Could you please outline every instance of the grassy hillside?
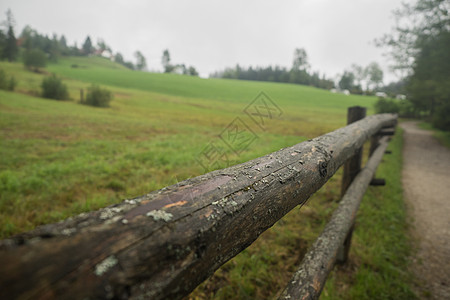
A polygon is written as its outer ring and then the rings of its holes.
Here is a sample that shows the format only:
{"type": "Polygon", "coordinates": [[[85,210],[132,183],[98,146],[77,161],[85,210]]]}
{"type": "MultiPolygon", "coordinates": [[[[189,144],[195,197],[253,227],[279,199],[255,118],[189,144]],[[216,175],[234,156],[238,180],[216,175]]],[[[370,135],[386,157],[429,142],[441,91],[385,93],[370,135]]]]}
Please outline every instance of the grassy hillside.
{"type": "Polygon", "coordinates": [[[131,71],[102,57],[65,59],[47,68],[46,73],[56,73],[68,85],[72,101],[53,101],[36,97],[40,92],[40,83],[45,75],[26,71],[21,64],[1,63],[0,67],[18,79],[17,93],[0,92],[0,120],[2,141],[0,165],[1,201],[0,236],[4,237],[47,222],[52,222],[76,213],[119,201],[124,198],[136,196],[203,172],[196,160],[210,141],[214,142],[225,127],[236,117],[241,117],[259,137],[251,146],[238,157],[232,157],[236,163],[248,160],[327,132],[345,125],[346,106],[357,105],[372,106],[374,99],[368,97],[335,95],[323,90],[296,85],[227,80],[208,79],[170,74],[155,74],[131,71]],[[284,111],[280,119],[274,120],[263,132],[242,111],[262,90],[284,111]],[[98,83],[114,92],[111,108],[101,109],[76,104],[81,88],[86,89],[92,83],[98,83]],[[18,198],[23,199],[20,205],[15,204],[18,198]]]}
{"type": "MultiPolygon", "coordinates": [[[[200,78],[170,74],[155,74],[131,71],[106,59],[94,57],[64,58],[57,64],[50,65],[40,74],[26,71],[21,64],[0,62],[0,67],[19,81],[15,93],[0,91],[0,238],[31,229],[38,225],[51,222],[137,196],[190,177],[196,176],[206,171],[197,161],[203,160],[203,150],[211,143],[220,143],[219,134],[238,116],[257,136],[256,140],[238,155],[225,148],[233,164],[242,162],[325,133],[345,125],[347,107],[357,105],[368,107],[371,114],[374,97],[336,95],[323,90],[298,85],[200,78]],[[282,111],[282,115],[270,121],[264,130],[258,127],[243,111],[260,92],[265,92],[282,111]],[[41,80],[50,73],[57,73],[68,86],[72,101],[56,101],[39,98],[41,80]],[[81,89],[85,90],[93,82],[113,91],[114,97],[110,108],[96,108],[78,104],[81,89]]],[[[306,250],[318,234],[336,205],[340,180],[338,174],[299,211],[295,209],[268,231],[253,245],[219,271],[192,294],[191,298],[229,298],[232,294],[241,298],[267,298],[277,293],[287,281],[306,250]]],[[[214,165],[206,163],[208,169],[227,166],[225,162],[214,165]]],[[[329,287],[330,292],[342,293],[339,288],[329,287]]]]}

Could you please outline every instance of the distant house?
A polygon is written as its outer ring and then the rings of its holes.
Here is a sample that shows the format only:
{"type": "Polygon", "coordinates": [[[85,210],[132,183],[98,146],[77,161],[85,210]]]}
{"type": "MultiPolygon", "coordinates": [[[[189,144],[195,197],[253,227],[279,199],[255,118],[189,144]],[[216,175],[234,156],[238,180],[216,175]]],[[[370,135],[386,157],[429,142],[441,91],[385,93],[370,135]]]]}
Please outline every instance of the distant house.
{"type": "Polygon", "coordinates": [[[114,55],[113,54],[110,50],[106,50],[102,52],[101,56],[112,60],[114,59],[114,55]]]}
{"type": "Polygon", "coordinates": [[[377,92],[376,91],[375,96],[382,98],[387,98],[387,94],[384,92],[377,92]]]}
{"type": "Polygon", "coordinates": [[[108,49],[103,50],[101,49],[96,49],[94,53],[94,55],[99,56],[112,60],[114,59],[114,56],[112,52],[108,49]]]}
{"type": "Polygon", "coordinates": [[[406,100],[406,95],[401,94],[397,94],[396,97],[396,99],[401,100],[406,100]]]}

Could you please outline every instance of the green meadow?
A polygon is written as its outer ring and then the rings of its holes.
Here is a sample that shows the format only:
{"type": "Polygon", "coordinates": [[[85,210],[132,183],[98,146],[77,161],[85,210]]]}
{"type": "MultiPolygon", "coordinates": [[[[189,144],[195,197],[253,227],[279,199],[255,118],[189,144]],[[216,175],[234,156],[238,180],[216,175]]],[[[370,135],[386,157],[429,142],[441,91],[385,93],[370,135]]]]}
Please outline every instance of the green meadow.
{"type": "MultiPolygon", "coordinates": [[[[347,107],[357,105],[368,107],[368,114],[373,114],[374,97],[333,94],[328,91],[300,85],[217,79],[209,79],[171,74],[161,74],[132,71],[102,58],[94,57],[63,58],[56,64],[51,64],[39,74],[25,70],[22,64],[0,62],[0,68],[10,75],[14,75],[18,83],[15,92],[0,91],[0,238],[5,238],[38,226],[135,197],[216,168],[246,161],[323,134],[345,125],[347,107]],[[220,144],[219,134],[238,116],[256,136],[252,143],[236,152],[225,147],[230,160],[215,163],[205,158],[205,150],[210,144],[220,144]],[[245,114],[244,110],[263,91],[283,112],[270,120],[263,130],[245,114]],[[71,101],[58,101],[39,98],[42,78],[52,73],[57,74],[68,87],[71,101]],[[110,108],[96,108],[79,104],[81,88],[85,91],[93,82],[113,92],[114,96],[110,108]]],[[[221,268],[188,297],[192,299],[258,299],[275,297],[287,282],[309,246],[318,235],[337,204],[340,188],[339,173],[300,209],[295,209],[264,234],[249,248],[221,268]]],[[[378,298],[362,292],[373,288],[386,290],[387,298],[404,299],[412,295],[408,287],[409,277],[401,271],[407,263],[397,257],[408,254],[408,241],[404,234],[405,224],[402,205],[401,189],[371,187],[361,210],[365,220],[381,213],[375,225],[362,222],[361,229],[354,234],[356,246],[352,248],[350,270],[338,270],[334,272],[323,294],[323,299],[349,299],[356,294],[358,299],[371,299],[378,298]],[[394,233],[379,231],[383,226],[382,221],[390,218],[396,230],[394,233]],[[388,235],[376,239],[370,230],[388,235]],[[390,234],[399,242],[392,248],[390,234]],[[386,213],[383,202],[392,203],[386,213]],[[369,245],[374,238],[374,249],[369,245]]],[[[381,167],[389,182],[398,187],[401,167],[400,159],[401,147],[401,134],[397,134],[391,146],[395,155],[387,157],[381,167]]]]}

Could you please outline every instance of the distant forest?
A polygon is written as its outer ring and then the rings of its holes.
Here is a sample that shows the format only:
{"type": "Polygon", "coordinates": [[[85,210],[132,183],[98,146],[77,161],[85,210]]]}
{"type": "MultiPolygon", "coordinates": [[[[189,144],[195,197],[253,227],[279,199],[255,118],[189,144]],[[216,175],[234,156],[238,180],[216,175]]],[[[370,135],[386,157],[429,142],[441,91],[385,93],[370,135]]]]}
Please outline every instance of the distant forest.
{"type": "Polygon", "coordinates": [[[401,92],[402,84],[395,84],[388,87],[383,87],[383,72],[378,63],[374,62],[365,67],[353,64],[350,69],[344,71],[338,78],[337,82],[330,78],[326,78],[325,74],[321,75],[318,71],[311,71],[306,50],[302,48],[297,48],[294,52],[292,67],[289,69],[285,67],[276,66],[260,67],[252,67],[244,68],[238,65],[233,68],[226,68],[225,70],[216,72],[210,75],[210,77],[234,79],[279,82],[307,85],[329,90],[334,88],[354,94],[365,94],[369,95],[381,90],[385,90],[394,96],[401,92]]]}
{"type": "Polygon", "coordinates": [[[305,55],[302,58],[298,57],[294,59],[293,67],[289,70],[287,68],[278,66],[258,67],[254,67],[244,68],[237,65],[233,68],[228,68],[222,71],[216,72],[210,75],[210,77],[221,78],[262,81],[279,82],[300,84],[313,86],[324,89],[332,89],[335,85],[333,80],[325,78],[325,74],[321,76],[319,72],[310,72],[308,66],[306,59],[306,52],[302,49],[297,49],[296,52],[303,51],[305,55]]]}

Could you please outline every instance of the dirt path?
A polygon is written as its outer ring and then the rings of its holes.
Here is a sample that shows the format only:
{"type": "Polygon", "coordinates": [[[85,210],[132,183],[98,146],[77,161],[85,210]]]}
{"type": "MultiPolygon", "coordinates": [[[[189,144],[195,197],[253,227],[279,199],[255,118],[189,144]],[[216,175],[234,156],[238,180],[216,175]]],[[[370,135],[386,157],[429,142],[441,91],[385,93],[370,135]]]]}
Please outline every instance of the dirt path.
{"type": "Polygon", "coordinates": [[[403,170],[403,185],[406,201],[413,224],[413,235],[417,239],[419,248],[412,264],[412,269],[421,285],[417,288],[419,297],[426,298],[430,291],[432,299],[450,299],[450,150],[439,144],[437,140],[433,138],[431,132],[419,129],[416,122],[404,122],[399,125],[404,129],[403,170]]]}

